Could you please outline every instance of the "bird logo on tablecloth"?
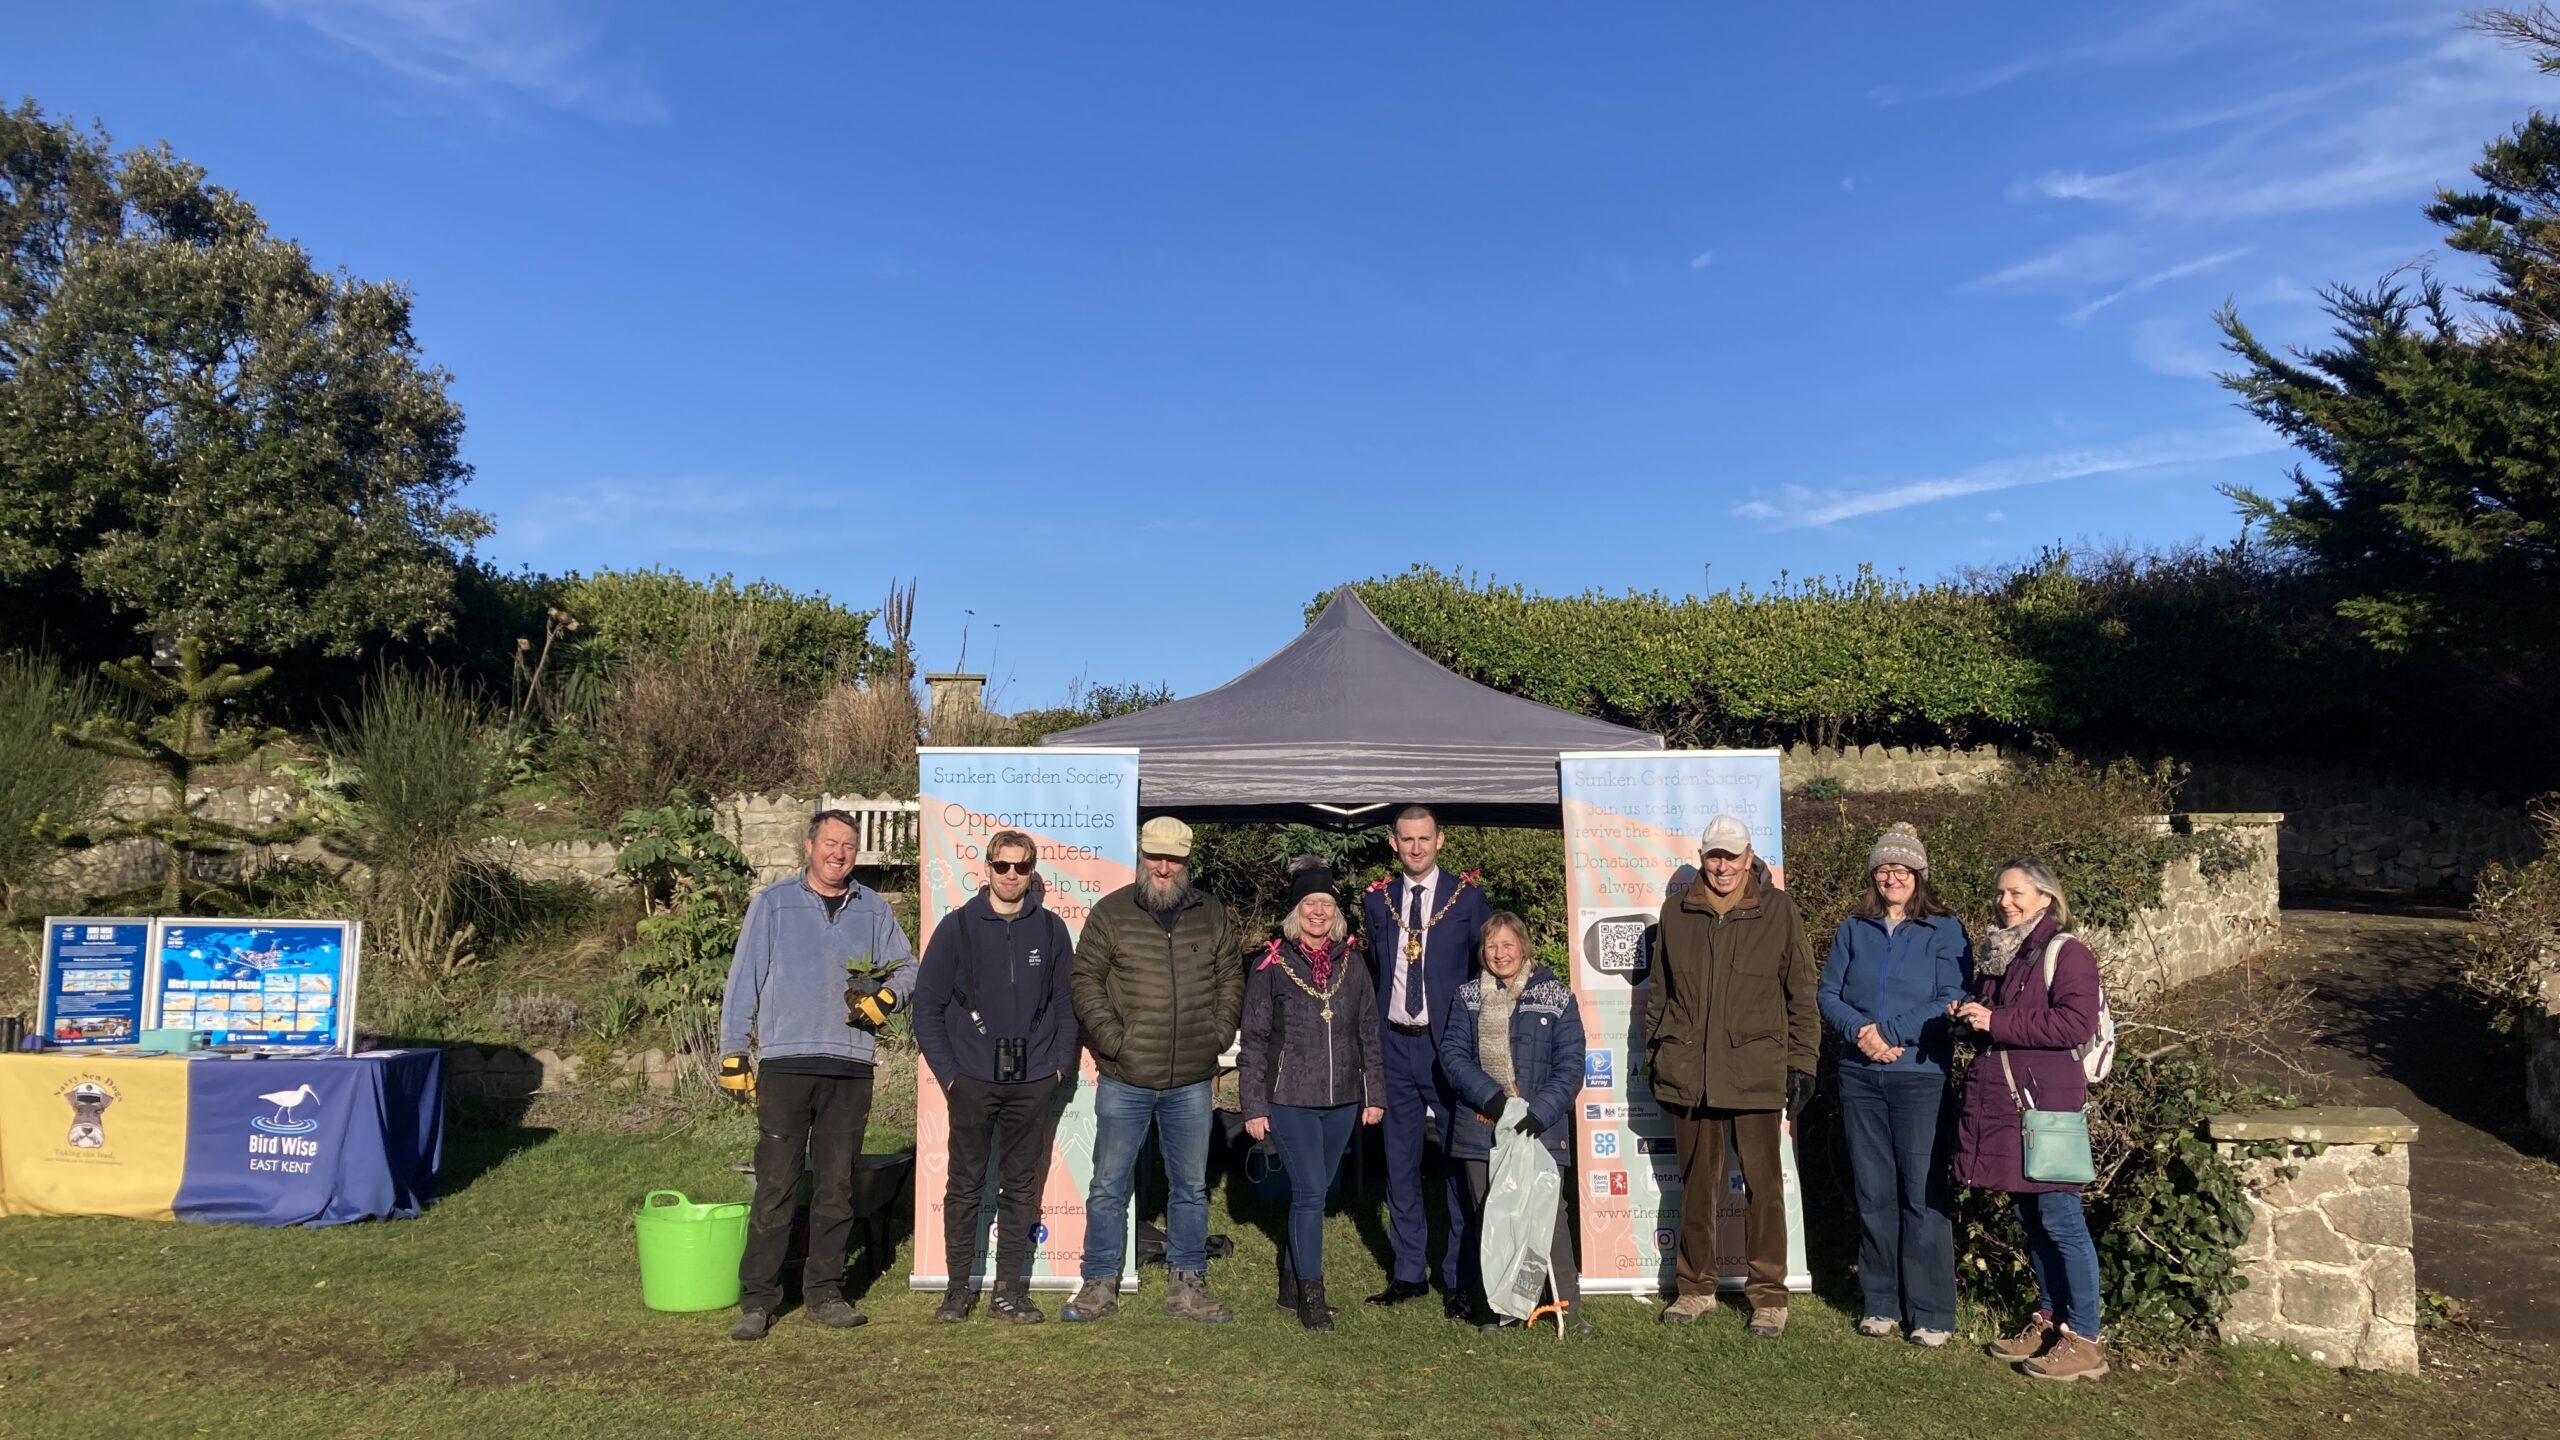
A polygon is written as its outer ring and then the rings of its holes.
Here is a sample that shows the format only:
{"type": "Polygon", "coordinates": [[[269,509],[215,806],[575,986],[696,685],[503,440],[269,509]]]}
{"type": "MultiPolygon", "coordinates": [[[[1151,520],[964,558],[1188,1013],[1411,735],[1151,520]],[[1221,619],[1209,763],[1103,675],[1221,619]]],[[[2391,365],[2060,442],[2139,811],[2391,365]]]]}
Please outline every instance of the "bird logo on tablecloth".
{"type": "Polygon", "coordinates": [[[254,1117],[251,1122],[255,1128],[272,1134],[293,1135],[306,1134],[318,1128],[318,1120],[295,1118],[295,1113],[304,1104],[319,1098],[311,1086],[305,1083],[292,1090],[264,1093],[259,1098],[276,1107],[273,1117],[264,1116],[254,1117]]]}

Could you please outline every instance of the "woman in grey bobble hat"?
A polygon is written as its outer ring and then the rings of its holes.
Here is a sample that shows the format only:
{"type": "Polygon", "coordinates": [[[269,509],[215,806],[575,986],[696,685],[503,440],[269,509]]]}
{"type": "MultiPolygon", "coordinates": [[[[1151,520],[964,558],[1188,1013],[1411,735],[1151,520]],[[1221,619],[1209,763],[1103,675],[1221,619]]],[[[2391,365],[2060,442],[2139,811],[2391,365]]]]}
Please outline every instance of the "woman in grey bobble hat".
{"type": "Polygon", "coordinates": [[[1945,1345],[1955,1324],[1954,1263],[1945,1108],[1952,1041],[1947,1009],[1963,996],[1970,973],[1970,941],[1960,921],[1931,893],[1926,849],[1913,826],[1898,822],[1877,839],[1868,859],[1870,887],[1836,933],[1817,993],[1823,1020],[1841,1039],[1838,1094],[1861,1225],[1860,1276],[1864,1302],[1858,1333],[1881,1339],[1902,1334],[1907,1321],[1910,1342],[1933,1348],[1945,1345]]]}

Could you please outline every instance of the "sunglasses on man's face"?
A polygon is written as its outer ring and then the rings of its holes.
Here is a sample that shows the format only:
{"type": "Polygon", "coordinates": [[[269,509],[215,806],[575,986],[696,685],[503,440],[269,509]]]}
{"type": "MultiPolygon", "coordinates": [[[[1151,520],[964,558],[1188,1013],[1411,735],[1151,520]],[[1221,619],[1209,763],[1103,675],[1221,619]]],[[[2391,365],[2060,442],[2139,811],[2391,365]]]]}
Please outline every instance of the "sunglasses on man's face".
{"type": "Polygon", "coordinates": [[[994,873],[999,875],[1032,874],[1037,868],[1037,860],[1011,861],[989,860],[988,867],[994,873]]]}

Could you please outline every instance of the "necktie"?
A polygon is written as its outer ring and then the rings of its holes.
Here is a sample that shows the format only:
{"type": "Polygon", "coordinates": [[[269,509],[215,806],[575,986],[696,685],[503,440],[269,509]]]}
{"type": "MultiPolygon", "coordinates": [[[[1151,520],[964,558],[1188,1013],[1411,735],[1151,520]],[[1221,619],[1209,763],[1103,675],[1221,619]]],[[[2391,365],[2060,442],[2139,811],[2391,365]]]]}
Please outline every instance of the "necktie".
{"type": "Polygon", "coordinates": [[[1423,912],[1424,891],[1421,886],[1409,881],[1407,887],[1409,898],[1404,992],[1410,1023],[1421,1024],[1427,1011],[1424,1004],[1422,950],[1425,935],[1423,912]]]}

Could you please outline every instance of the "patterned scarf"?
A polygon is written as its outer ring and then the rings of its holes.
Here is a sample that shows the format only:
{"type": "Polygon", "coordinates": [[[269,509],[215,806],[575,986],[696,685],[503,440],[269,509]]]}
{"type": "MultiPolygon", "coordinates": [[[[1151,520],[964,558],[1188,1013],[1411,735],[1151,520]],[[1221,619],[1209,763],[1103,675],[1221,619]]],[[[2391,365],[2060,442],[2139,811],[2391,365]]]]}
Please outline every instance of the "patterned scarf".
{"type": "Polygon", "coordinates": [[[1997,978],[2004,975],[2031,934],[2048,912],[2042,910],[2013,926],[1987,930],[1980,936],[1975,953],[1975,969],[1978,974],[1997,978]]]}
{"type": "Polygon", "coordinates": [[[1298,947],[1310,962],[1311,981],[1318,990],[1329,988],[1336,955],[1340,947],[1333,940],[1306,936],[1298,942],[1298,947]]]}

